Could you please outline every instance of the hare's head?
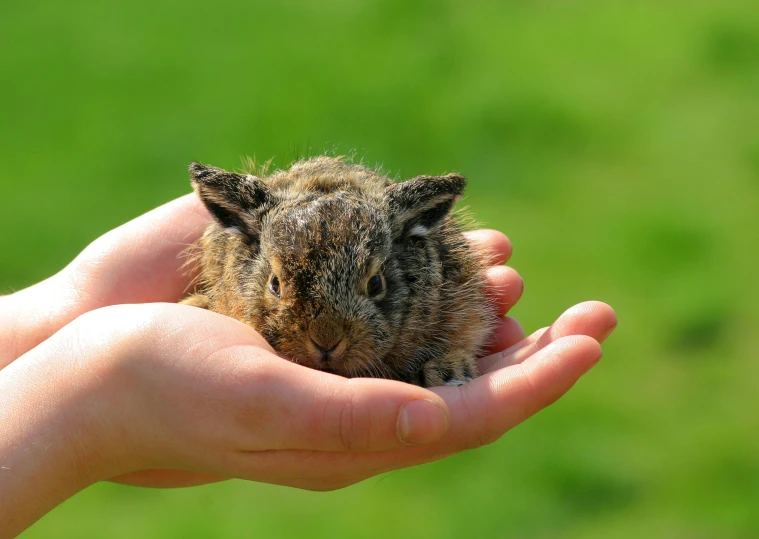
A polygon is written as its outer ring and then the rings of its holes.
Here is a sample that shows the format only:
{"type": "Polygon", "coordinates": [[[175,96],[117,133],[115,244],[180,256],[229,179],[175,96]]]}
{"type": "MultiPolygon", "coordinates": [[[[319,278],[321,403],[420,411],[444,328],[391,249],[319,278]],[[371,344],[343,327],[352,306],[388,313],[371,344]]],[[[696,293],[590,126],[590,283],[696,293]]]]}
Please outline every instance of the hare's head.
{"type": "Polygon", "coordinates": [[[225,263],[225,282],[235,284],[220,294],[237,294],[236,307],[281,355],[308,366],[347,376],[398,377],[395,367],[382,360],[397,342],[405,324],[420,322],[409,317],[411,288],[430,286],[439,281],[441,268],[431,263],[429,238],[445,220],[464,189],[465,181],[461,176],[419,177],[397,184],[378,176],[374,183],[345,181],[351,169],[337,161],[333,166],[342,179],[330,184],[330,169],[319,168],[321,176],[304,181],[301,177],[286,181],[280,175],[277,180],[233,173],[195,163],[189,168],[195,190],[219,226],[208,236],[214,241],[225,242],[225,256],[235,256],[233,263],[225,263]]]}

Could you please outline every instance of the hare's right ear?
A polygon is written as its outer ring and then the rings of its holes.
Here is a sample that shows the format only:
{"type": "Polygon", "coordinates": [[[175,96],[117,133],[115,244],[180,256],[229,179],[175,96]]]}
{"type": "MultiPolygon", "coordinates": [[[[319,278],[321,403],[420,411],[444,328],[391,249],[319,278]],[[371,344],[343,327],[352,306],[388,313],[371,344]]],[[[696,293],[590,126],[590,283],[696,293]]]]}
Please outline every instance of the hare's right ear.
{"type": "Polygon", "coordinates": [[[244,234],[254,238],[258,236],[260,232],[258,216],[262,210],[272,206],[276,203],[275,198],[265,184],[257,177],[229,172],[219,168],[203,165],[199,163],[192,163],[189,168],[192,185],[206,207],[218,223],[224,227],[244,234]]]}

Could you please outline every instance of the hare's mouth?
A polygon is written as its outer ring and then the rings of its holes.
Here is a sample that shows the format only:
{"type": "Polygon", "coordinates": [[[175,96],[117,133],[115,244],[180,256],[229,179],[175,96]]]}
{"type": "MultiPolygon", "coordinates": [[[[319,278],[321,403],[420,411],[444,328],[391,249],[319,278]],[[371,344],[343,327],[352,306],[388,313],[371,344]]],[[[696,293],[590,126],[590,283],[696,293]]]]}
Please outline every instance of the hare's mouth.
{"type": "Polygon", "coordinates": [[[290,360],[300,365],[327,373],[347,378],[362,376],[357,369],[352,369],[347,365],[341,362],[327,361],[308,359],[305,360],[296,358],[290,360]]]}
{"type": "Polygon", "coordinates": [[[354,342],[348,343],[346,338],[342,340],[328,349],[323,348],[325,343],[320,346],[306,337],[277,348],[277,352],[280,357],[303,366],[348,378],[361,377],[384,378],[396,378],[383,361],[377,358],[374,352],[354,342]]]}
{"type": "Polygon", "coordinates": [[[318,342],[309,337],[306,343],[304,341],[304,348],[311,361],[315,364],[334,369],[342,363],[345,358],[348,346],[347,339],[342,338],[335,342],[318,342]]]}
{"type": "Polygon", "coordinates": [[[361,354],[354,354],[349,349],[337,355],[326,353],[308,354],[304,357],[294,357],[291,360],[299,364],[328,373],[348,378],[363,377],[369,377],[390,378],[389,373],[383,373],[381,368],[373,368],[361,354]]]}

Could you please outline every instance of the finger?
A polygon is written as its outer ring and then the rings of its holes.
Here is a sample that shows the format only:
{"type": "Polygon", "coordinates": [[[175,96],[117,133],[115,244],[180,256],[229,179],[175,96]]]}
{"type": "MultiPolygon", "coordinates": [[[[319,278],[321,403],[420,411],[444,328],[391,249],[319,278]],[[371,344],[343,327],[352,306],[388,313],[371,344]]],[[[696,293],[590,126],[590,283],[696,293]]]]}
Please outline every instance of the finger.
{"type": "Polygon", "coordinates": [[[498,316],[503,316],[517,303],[524,291],[524,284],[522,279],[518,272],[512,268],[507,266],[494,266],[487,269],[485,273],[486,291],[488,297],[494,306],[498,316]]]}
{"type": "Polygon", "coordinates": [[[508,261],[512,253],[512,246],[508,237],[499,231],[487,229],[480,229],[478,230],[466,232],[465,236],[474,248],[485,254],[490,265],[498,265],[503,264],[508,261]]]}
{"type": "Polygon", "coordinates": [[[573,335],[556,339],[521,363],[486,374],[461,387],[461,391],[443,395],[451,411],[451,421],[452,429],[460,428],[470,434],[466,447],[474,447],[495,441],[503,433],[554,402],[571,388],[577,380],[598,362],[602,355],[600,344],[589,336],[573,335]]]}
{"type": "Polygon", "coordinates": [[[525,334],[521,324],[515,319],[510,317],[500,318],[497,326],[494,329],[490,339],[485,348],[485,352],[489,354],[497,353],[510,347],[520,342],[525,338],[525,334]]]}
{"type": "Polygon", "coordinates": [[[126,303],[175,302],[186,295],[192,277],[190,268],[182,269],[187,262],[186,251],[199,238],[210,221],[209,215],[195,194],[189,194],[153,210],[103,235],[84,250],[67,269],[70,277],[89,299],[88,310],[105,306],[126,303]]]}
{"type": "Polygon", "coordinates": [[[480,372],[489,372],[521,362],[549,344],[563,337],[574,335],[586,335],[602,343],[613,331],[617,325],[617,319],[616,314],[610,306],[602,302],[592,301],[576,305],[566,311],[549,327],[537,331],[527,338],[507,349],[479,360],[480,372]]]}
{"type": "Polygon", "coordinates": [[[318,490],[328,490],[342,487],[383,472],[432,461],[460,451],[493,442],[507,431],[555,401],[570,389],[575,382],[597,362],[601,355],[599,343],[588,337],[574,336],[560,339],[538,352],[525,363],[483,376],[466,385],[455,388],[438,388],[434,390],[444,397],[450,411],[451,427],[447,435],[439,442],[426,446],[410,447],[396,451],[371,453],[304,451],[276,451],[263,453],[240,455],[234,460],[238,472],[258,481],[269,481],[318,490]],[[289,469],[291,474],[288,478],[271,471],[289,469]]]}

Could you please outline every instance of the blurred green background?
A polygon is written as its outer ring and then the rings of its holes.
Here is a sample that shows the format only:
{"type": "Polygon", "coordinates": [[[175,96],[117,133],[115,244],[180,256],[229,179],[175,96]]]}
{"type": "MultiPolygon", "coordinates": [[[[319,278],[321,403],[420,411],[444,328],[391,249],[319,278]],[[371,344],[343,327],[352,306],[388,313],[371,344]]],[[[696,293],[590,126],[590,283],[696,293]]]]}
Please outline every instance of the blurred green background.
{"type": "Polygon", "coordinates": [[[529,332],[552,321],[566,307],[586,299],[606,300],[618,310],[621,326],[605,347],[605,359],[562,400],[490,446],[437,463],[393,473],[338,492],[314,493],[238,481],[187,490],[155,491],[104,484],[88,489],[44,518],[22,537],[389,537],[449,537],[694,538],[759,537],[759,288],[756,284],[759,237],[759,5],[756,0],[590,1],[297,1],[273,2],[215,1],[52,2],[5,0],[0,6],[0,153],[4,162],[0,176],[0,291],[17,290],[57,271],[98,234],[189,190],[185,166],[193,159],[235,169],[246,154],[284,166],[305,154],[350,153],[401,177],[458,170],[470,179],[467,202],[480,223],[505,231],[516,246],[512,264],[526,279],[526,293],[514,313],[529,332]]]}

